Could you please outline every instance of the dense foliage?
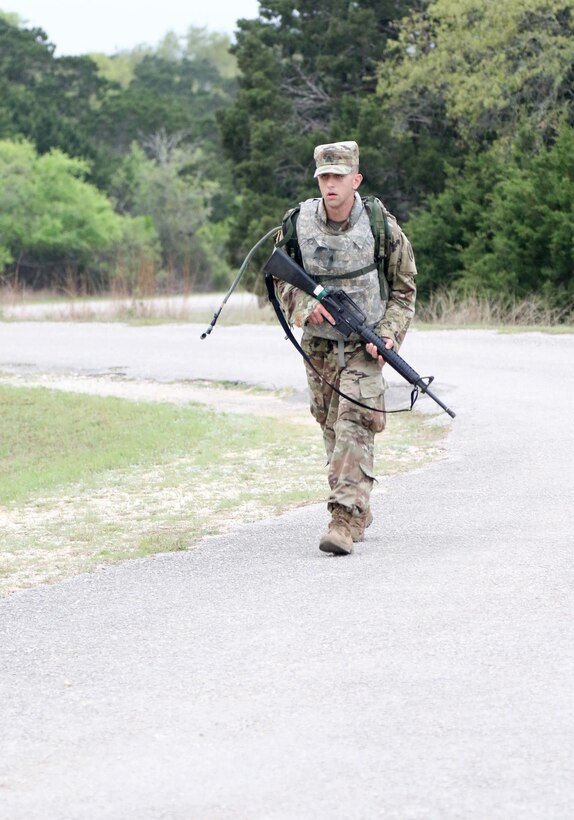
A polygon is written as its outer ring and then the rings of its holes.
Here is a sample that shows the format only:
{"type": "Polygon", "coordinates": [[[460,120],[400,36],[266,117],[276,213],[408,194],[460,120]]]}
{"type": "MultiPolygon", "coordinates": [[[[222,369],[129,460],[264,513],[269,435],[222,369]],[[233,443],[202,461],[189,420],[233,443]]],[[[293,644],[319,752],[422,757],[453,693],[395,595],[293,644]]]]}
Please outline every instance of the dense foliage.
{"type": "Polygon", "coordinates": [[[128,247],[139,264],[154,261],[156,256],[156,234],[150,219],[122,216],[115,212],[109,199],[93,185],[85,181],[87,166],[86,161],[71,158],[56,148],[41,156],[30,142],[0,141],[0,268],[12,267],[14,282],[22,278],[36,286],[71,286],[70,276],[80,272],[87,290],[101,285],[103,275],[108,282],[119,272],[115,264],[125,261],[128,247]]]}
{"type": "Polygon", "coordinates": [[[397,36],[399,19],[409,6],[408,0],[366,0],[350,3],[345,0],[269,0],[260,4],[259,19],[240,21],[235,51],[240,69],[239,90],[234,105],[221,113],[220,119],[225,149],[233,161],[235,182],[240,192],[240,205],[233,224],[236,263],[261,235],[278,221],[288,205],[317,191],[313,176],[313,149],[316,144],[336,139],[357,139],[362,147],[362,166],[366,189],[383,189],[390,168],[395,181],[397,173],[385,155],[390,145],[389,126],[376,107],[370,110],[370,104],[376,99],[377,74],[389,41],[397,36]]]}
{"type": "Polygon", "coordinates": [[[11,141],[10,185],[0,190],[0,226],[11,225],[11,230],[0,229],[0,269],[6,282],[57,286],[71,277],[90,288],[117,284],[120,277],[126,287],[163,282],[174,288],[185,284],[202,288],[225,282],[229,274],[225,258],[226,227],[232,205],[230,165],[223,157],[215,119],[218,109],[230,105],[235,87],[235,60],[229,53],[229,38],[192,28],[184,38],[168,35],[156,50],[144,49],[114,56],[57,57],[43,30],[23,28],[13,16],[0,14],[0,135],[6,154],[11,141]],[[101,216],[91,195],[98,194],[122,232],[104,230],[79,254],[82,241],[70,225],[50,217],[51,197],[67,191],[70,211],[76,207],[68,177],[72,168],[77,175],[76,184],[82,186],[84,215],[97,223],[101,216]],[[38,243],[28,224],[12,207],[14,157],[24,151],[29,155],[34,148],[38,156],[18,169],[22,185],[18,196],[34,212],[43,212],[52,237],[50,243],[38,243]],[[60,160],[60,171],[53,174],[54,188],[37,198],[35,175],[45,156],[60,160]],[[90,215],[90,200],[96,210],[90,215]]]}
{"type": "Polygon", "coordinates": [[[438,288],[452,287],[490,294],[545,295],[551,302],[572,301],[574,291],[572,230],[574,186],[573,124],[574,6],[563,0],[509,0],[503,5],[492,0],[478,4],[472,0],[437,0],[405,22],[390,68],[391,86],[378,89],[400,132],[434,129],[433,113],[440,109],[454,132],[458,153],[456,161],[445,155],[440,167],[447,173],[443,190],[420,200],[408,225],[417,250],[423,295],[438,288]]]}
{"type": "Polygon", "coordinates": [[[183,38],[170,32],[160,44],[110,56],[57,57],[44,31],[25,28],[14,15],[0,14],[0,161],[9,182],[0,193],[0,264],[5,280],[56,284],[73,271],[86,282],[107,286],[123,274],[130,287],[138,283],[138,270],[152,271],[152,280],[170,286],[221,287],[255,241],[280,220],[286,208],[315,192],[312,155],[315,144],[336,139],[356,139],[360,145],[364,192],[377,192],[400,219],[416,249],[421,296],[441,290],[523,296],[535,294],[557,304],[574,299],[574,139],[574,0],[339,0],[263,0],[256,19],[239,21],[233,49],[227,37],[192,28],[183,38]],[[40,179],[50,172],[59,203],[48,219],[50,187],[41,188],[40,179]],[[76,223],[63,218],[67,206],[77,217],[76,223]]]}

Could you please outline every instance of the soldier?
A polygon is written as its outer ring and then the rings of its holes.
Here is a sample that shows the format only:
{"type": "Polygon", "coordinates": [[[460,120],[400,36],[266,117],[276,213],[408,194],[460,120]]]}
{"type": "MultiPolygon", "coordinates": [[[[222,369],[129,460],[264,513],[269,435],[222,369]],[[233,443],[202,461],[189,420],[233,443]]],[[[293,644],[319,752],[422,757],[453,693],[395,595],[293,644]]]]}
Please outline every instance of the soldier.
{"type": "MultiPolygon", "coordinates": [[[[321,303],[289,284],[277,281],[276,288],[288,322],[303,329],[302,345],[315,370],[306,361],[311,413],[321,426],[328,460],[330,524],[319,545],[320,550],[339,555],[352,553],[354,541],[363,540],[365,530],[373,521],[369,500],[374,480],[374,436],[385,428],[384,385],[381,369],[384,362],[374,345],[366,345],[357,338],[345,340],[332,328],[333,319],[321,303]],[[338,395],[330,385],[373,409],[367,410],[338,395]]],[[[305,270],[325,286],[332,284],[345,290],[363,310],[375,332],[386,340],[386,346],[398,350],[414,315],[416,266],[411,245],[392,215],[385,211],[391,234],[389,263],[386,277],[380,276],[375,257],[375,239],[368,209],[357,191],[363,178],[359,171],[359,150],[356,142],[346,141],[317,146],[314,152],[317,178],[321,196],[301,202],[296,225],[296,245],[305,270]]],[[[285,246],[293,254],[292,243],[285,246]]]]}

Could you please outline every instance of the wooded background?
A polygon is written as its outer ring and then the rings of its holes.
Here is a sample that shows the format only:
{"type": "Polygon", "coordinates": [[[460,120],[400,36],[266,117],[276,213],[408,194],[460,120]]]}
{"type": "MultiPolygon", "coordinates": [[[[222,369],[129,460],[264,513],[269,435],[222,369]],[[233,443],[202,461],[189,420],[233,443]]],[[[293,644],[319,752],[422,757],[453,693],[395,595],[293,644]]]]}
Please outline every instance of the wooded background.
{"type": "MultiPolygon", "coordinates": [[[[574,3],[567,0],[301,0],[261,1],[257,19],[238,20],[235,40],[201,29],[167,34],[158,45],[110,55],[59,57],[44,30],[27,28],[15,15],[0,11],[0,278],[9,287],[141,291],[224,288],[254,242],[280,220],[286,208],[317,192],[313,176],[313,147],[320,142],[355,139],[361,147],[362,193],[377,193],[399,220],[413,244],[419,270],[419,294],[423,300],[438,291],[542,298],[552,305],[572,304],[574,293],[574,3]]],[[[256,290],[260,279],[254,267],[245,283],[256,290]]]]}

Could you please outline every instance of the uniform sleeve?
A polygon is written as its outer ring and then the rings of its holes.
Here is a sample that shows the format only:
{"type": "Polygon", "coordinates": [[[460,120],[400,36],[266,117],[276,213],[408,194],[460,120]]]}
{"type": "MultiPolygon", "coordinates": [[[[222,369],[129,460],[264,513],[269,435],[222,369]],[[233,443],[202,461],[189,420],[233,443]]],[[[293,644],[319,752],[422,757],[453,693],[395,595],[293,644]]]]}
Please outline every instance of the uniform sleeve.
{"type": "Polygon", "coordinates": [[[389,214],[388,219],[392,234],[388,273],[389,287],[389,298],[387,308],[383,318],[376,327],[375,331],[378,335],[390,338],[394,341],[394,349],[398,351],[402,343],[415,312],[416,290],[415,278],[417,273],[415,260],[412,246],[393,216],[389,214]]]}
{"type": "MultiPolygon", "coordinates": [[[[318,301],[294,286],[274,278],[274,284],[276,293],[289,325],[302,328],[318,301]]],[[[276,243],[284,236],[281,230],[276,237],[276,243]]]]}

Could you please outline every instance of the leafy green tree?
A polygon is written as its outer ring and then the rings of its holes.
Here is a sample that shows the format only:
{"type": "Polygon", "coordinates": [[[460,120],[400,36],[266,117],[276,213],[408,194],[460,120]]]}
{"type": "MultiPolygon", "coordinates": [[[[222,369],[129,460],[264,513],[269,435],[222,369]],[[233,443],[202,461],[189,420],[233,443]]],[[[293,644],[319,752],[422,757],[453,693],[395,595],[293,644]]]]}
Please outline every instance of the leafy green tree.
{"type": "Polygon", "coordinates": [[[441,128],[447,141],[443,155],[435,154],[438,188],[422,173],[421,185],[411,202],[418,205],[406,227],[415,248],[419,267],[419,292],[423,297],[438,288],[452,287],[492,294],[567,293],[570,287],[571,254],[557,225],[571,218],[568,202],[569,172],[566,159],[568,124],[573,126],[572,92],[574,49],[572,6],[567,0],[509,0],[504,5],[490,0],[433,0],[404,20],[399,37],[380,71],[378,95],[382,109],[386,109],[402,160],[408,158],[408,146],[427,147],[429,162],[413,163],[418,172],[432,168],[432,148],[440,145],[441,128]],[[557,162],[562,171],[551,172],[557,162]]]}
{"type": "Polygon", "coordinates": [[[95,63],[89,57],[61,57],[54,61],[53,70],[48,72],[36,89],[36,99],[34,111],[36,123],[30,134],[41,153],[57,147],[71,156],[87,159],[91,168],[95,163],[101,166],[99,182],[106,179],[105,150],[95,142],[94,133],[99,111],[109,87],[99,76],[95,63]]]}
{"type": "Polygon", "coordinates": [[[35,104],[35,89],[39,79],[44,75],[53,57],[53,47],[47,41],[47,35],[39,28],[28,30],[20,28],[13,18],[3,13],[0,17],[0,138],[12,137],[23,133],[23,128],[29,128],[35,104]]]}
{"type": "Polygon", "coordinates": [[[447,161],[451,168],[460,167],[464,160],[464,154],[457,143],[456,133],[439,110],[430,122],[412,124],[409,129],[397,128],[394,112],[379,95],[372,94],[362,100],[358,128],[358,139],[361,150],[361,170],[365,178],[362,189],[380,196],[401,223],[405,224],[413,209],[425,202],[428,196],[438,193],[443,189],[447,176],[447,161]]]}
{"type": "Polygon", "coordinates": [[[147,56],[153,55],[153,50],[150,46],[141,45],[132,49],[123,51],[110,55],[96,52],[89,55],[93,62],[97,65],[99,74],[112,85],[115,89],[119,88],[124,89],[128,88],[134,78],[136,66],[147,56]]]}
{"type": "MultiPolygon", "coordinates": [[[[360,138],[361,102],[375,91],[378,62],[383,59],[387,42],[395,36],[398,19],[413,4],[402,0],[365,0],[349,3],[344,0],[267,0],[260,4],[259,18],[252,20],[240,20],[235,51],[240,71],[239,89],[234,105],[219,114],[225,151],[233,163],[234,180],[241,196],[233,220],[231,243],[236,264],[263,233],[272,227],[288,205],[314,193],[316,189],[313,179],[313,149],[316,144],[336,139],[360,138]]],[[[371,188],[369,178],[377,157],[367,155],[365,165],[366,189],[371,188]]]]}
{"type": "MultiPolygon", "coordinates": [[[[160,42],[156,50],[157,56],[174,61],[186,59],[200,63],[207,63],[215,69],[218,76],[224,80],[233,80],[238,74],[237,61],[231,50],[231,40],[226,34],[208,31],[205,27],[191,26],[183,37],[173,32],[169,32],[160,42]]],[[[222,91],[216,87],[215,92],[222,91]]]]}
{"type": "MultiPolygon", "coordinates": [[[[10,280],[44,285],[64,282],[65,273],[82,274],[96,261],[99,253],[107,251],[129,231],[128,222],[114,212],[111,202],[99,191],[84,179],[89,169],[84,161],[69,157],[56,149],[40,156],[31,143],[2,140],[0,144],[0,177],[3,183],[0,189],[0,262],[10,280]]],[[[154,239],[152,230],[148,230],[148,247],[152,248],[154,239]]],[[[141,224],[136,226],[141,239],[141,224]]]]}
{"type": "Polygon", "coordinates": [[[102,184],[110,173],[108,150],[95,140],[95,123],[102,100],[110,90],[110,84],[99,76],[96,64],[87,57],[54,57],[54,45],[49,42],[46,33],[40,28],[26,29],[9,21],[13,18],[0,17],[0,138],[22,137],[33,142],[42,153],[56,147],[69,155],[86,159],[90,162],[90,173],[95,181],[102,184]]]}
{"type": "MultiPolygon", "coordinates": [[[[172,284],[180,284],[184,279],[198,287],[205,287],[209,284],[214,262],[206,247],[210,234],[206,227],[211,214],[212,201],[217,192],[217,183],[203,179],[201,168],[203,159],[201,150],[186,146],[176,134],[171,136],[159,131],[144,141],[143,148],[134,143],[130,153],[115,181],[114,191],[116,200],[123,211],[135,216],[150,216],[160,241],[162,250],[162,265],[172,284]]],[[[221,275],[221,265],[216,265],[219,275],[221,275]]]]}
{"type": "MultiPolygon", "coordinates": [[[[213,67],[223,81],[233,80],[237,75],[237,60],[231,52],[231,39],[225,34],[209,31],[205,28],[192,26],[183,36],[171,31],[162,38],[156,48],[146,45],[139,45],[132,49],[120,51],[112,55],[93,53],[89,55],[96,63],[100,72],[107,80],[126,89],[134,79],[137,65],[146,57],[156,56],[163,60],[168,60],[175,64],[184,59],[206,63],[213,67]]],[[[213,89],[216,96],[222,93],[219,81],[213,89]]]]}
{"type": "Polygon", "coordinates": [[[230,41],[223,35],[210,35],[204,29],[191,28],[186,37],[179,38],[174,34],[166,35],[156,51],[138,50],[132,53],[121,53],[109,59],[102,69],[108,76],[114,76],[113,65],[124,66],[116,77],[123,77],[121,91],[109,95],[99,111],[97,136],[106,144],[111,144],[118,153],[126,153],[134,140],[145,139],[161,131],[169,135],[178,135],[180,140],[191,145],[200,144],[207,158],[218,150],[218,142],[215,115],[220,108],[230,104],[235,88],[235,59],[225,53],[230,41]]]}
{"type": "Polygon", "coordinates": [[[213,128],[214,112],[222,102],[211,92],[211,84],[219,80],[215,71],[209,64],[200,65],[187,59],[176,61],[152,55],[144,57],[135,67],[133,80],[124,91],[107,97],[99,112],[97,133],[101,140],[112,145],[118,153],[126,152],[135,138],[145,138],[163,129],[167,134],[180,134],[190,143],[207,137],[213,128]]]}
{"type": "Polygon", "coordinates": [[[23,21],[19,14],[12,12],[7,12],[0,10],[0,19],[6,23],[13,26],[17,26],[21,25],[23,21]]]}
{"type": "Polygon", "coordinates": [[[444,191],[429,200],[427,209],[416,214],[409,223],[408,232],[416,250],[419,269],[419,291],[423,298],[434,290],[448,288],[493,296],[501,294],[520,297],[537,294],[556,304],[571,304],[574,297],[574,240],[572,232],[574,221],[574,129],[564,123],[555,143],[536,152],[528,149],[533,137],[527,131],[521,132],[511,154],[499,144],[469,160],[462,175],[458,171],[450,173],[444,191]]]}
{"type": "Polygon", "coordinates": [[[513,136],[519,125],[527,125],[543,135],[553,132],[567,108],[572,116],[572,67],[574,63],[574,19],[570,0],[462,0],[433,0],[403,24],[397,45],[393,52],[394,62],[385,64],[379,88],[381,96],[392,103],[396,127],[411,128],[415,124],[434,122],[441,110],[467,146],[484,146],[499,138],[513,136]]]}
{"type": "Polygon", "coordinates": [[[121,214],[149,215],[161,239],[163,268],[172,282],[190,281],[201,287],[207,286],[213,277],[223,282],[228,275],[228,265],[222,261],[222,238],[228,235],[227,223],[234,199],[228,192],[232,188],[230,163],[223,155],[215,117],[219,110],[230,105],[235,90],[236,60],[229,52],[229,38],[193,27],[182,37],[169,33],[155,51],[139,49],[131,61],[126,52],[98,62],[105,76],[121,81],[121,87],[109,95],[100,108],[96,133],[99,141],[110,148],[119,159],[118,167],[106,187],[121,214]]]}
{"type": "MultiPolygon", "coordinates": [[[[99,111],[96,133],[99,141],[113,151],[127,171],[132,143],[137,142],[149,154],[148,148],[160,133],[192,155],[200,151],[202,178],[209,192],[214,222],[223,222],[229,216],[231,198],[225,192],[232,188],[230,164],[224,156],[216,123],[216,112],[231,104],[235,88],[236,62],[226,52],[230,41],[223,35],[212,35],[201,29],[191,28],[185,37],[168,34],[155,52],[137,51],[137,59],[131,64],[132,78],[120,91],[109,95],[99,111]]],[[[122,64],[128,57],[125,53],[116,56],[122,64]]],[[[114,188],[108,186],[110,193],[117,194],[114,188]]],[[[113,185],[117,186],[117,173],[113,185]]]]}
{"type": "Polygon", "coordinates": [[[446,165],[446,184],[441,192],[429,198],[425,206],[416,210],[407,225],[407,232],[415,250],[419,274],[417,284],[419,298],[424,299],[437,290],[459,290],[465,288],[468,258],[465,254],[470,246],[479,256],[488,253],[491,247],[492,231],[487,216],[490,211],[490,196],[496,184],[503,177],[504,165],[500,151],[493,150],[469,158],[462,173],[457,165],[446,165]]]}
{"type": "Polygon", "coordinates": [[[567,300],[571,305],[574,298],[574,235],[571,228],[574,223],[574,129],[564,124],[555,143],[530,156],[516,152],[492,191],[488,213],[483,216],[478,238],[487,231],[491,239],[485,250],[472,241],[463,252],[463,260],[466,270],[465,280],[475,289],[484,288],[494,291],[511,292],[523,297],[532,293],[544,296],[556,305],[567,300]]]}

